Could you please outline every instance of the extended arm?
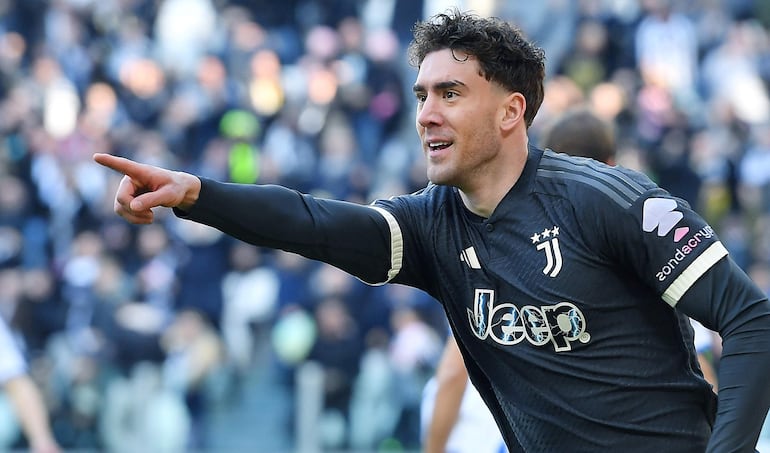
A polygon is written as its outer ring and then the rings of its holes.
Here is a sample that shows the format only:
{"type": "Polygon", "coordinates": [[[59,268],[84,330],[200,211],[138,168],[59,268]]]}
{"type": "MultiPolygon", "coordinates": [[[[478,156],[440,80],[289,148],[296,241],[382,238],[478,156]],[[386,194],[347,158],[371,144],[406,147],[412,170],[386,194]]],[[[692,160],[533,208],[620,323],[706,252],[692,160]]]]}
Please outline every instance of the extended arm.
{"type": "Polygon", "coordinates": [[[425,453],[445,453],[447,443],[455,424],[456,424],[468,380],[468,375],[459,349],[454,338],[450,337],[447,342],[436,372],[437,390],[435,398],[435,403],[427,429],[425,440],[425,453]]]}
{"type": "Polygon", "coordinates": [[[118,189],[115,200],[115,212],[132,223],[151,223],[153,219],[152,208],[161,207],[175,208],[175,213],[181,217],[214,227],[238,239],[259,246],[285,250],[331,264],[369,283],[384,283],[397,274],[401,266],[401,253],[392,246],[394,237],[399,234],[395,219],[382,209],[348,202],[315,198],[281,186],[232,184],[203,179],[186,173],[172,171],[105,154],[96,154],[93,160],[125,175],[118,189]]]}

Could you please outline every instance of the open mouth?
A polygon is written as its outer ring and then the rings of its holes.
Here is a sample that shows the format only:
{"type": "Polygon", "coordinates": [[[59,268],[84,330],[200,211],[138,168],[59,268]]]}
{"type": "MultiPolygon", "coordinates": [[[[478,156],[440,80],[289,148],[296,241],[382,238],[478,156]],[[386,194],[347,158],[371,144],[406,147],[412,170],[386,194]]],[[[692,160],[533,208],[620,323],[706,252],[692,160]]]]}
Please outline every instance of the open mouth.
{"type": "Polygon", "coordinates": [[[445,149],[449,147],[453,143],[449,142],[432,142],[427,144],[430,151],[437,151],[445,149]]]}

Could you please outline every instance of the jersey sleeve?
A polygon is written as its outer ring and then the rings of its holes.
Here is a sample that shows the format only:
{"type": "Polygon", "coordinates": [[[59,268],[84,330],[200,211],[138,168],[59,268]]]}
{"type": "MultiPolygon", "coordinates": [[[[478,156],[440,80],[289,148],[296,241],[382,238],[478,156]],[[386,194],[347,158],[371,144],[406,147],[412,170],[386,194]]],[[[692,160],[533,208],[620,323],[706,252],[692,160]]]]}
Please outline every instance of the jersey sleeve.
{"type": "Polygon", "coordinates": [[[399,237],[393,236],[394,243],[393,247],[401,250],[401,266],[398,272],[393,275],[392,282],[408,285],[425,291],[435,298],[439,292],[436,286],[439,280],[434,273],[438,266],[434,262],[430,262],[431,258],[435,256],[434,251],[437,246],[434,242],[437,236],[433,231],[435,224],[434,220],[438,215],[433,209],[428,201],[431,197],[426,192],[432,190],[436,186],[430,186],[415,194],[376,201],[375,205],[383,211],[390,213],[393,222],[398,225],[399,237]]]}
{"type": "Polygon", "coordinates": [[[684,201],[672,196],[662,189],[640,186],[636,196],[627,198],[625,203],[598,203],[593,207],[584,207],[591,214],[583,219],[593,232],[593,246],[632,278],[638,278],[654,289],[667,304],[719,333],[724,342],[718,373],[719,386],[717,415],[708,451],[753,451],[770,403],[770,388],[765,379],[770,372],[770,305],[766,296],[735,263],[711,226],[684,201]]]}
{"type": "Polygon", "coordinates": [[[693,317],[703,319],[707,326],[720,332],[723,342],[717,377],[719,385],[717,416],[707,452],[731,451],[753,452],[770,403],[770,388],[767,384],[767,377],[770,373],[770,307],[766,297],[729,256],[714,264],[680,299],[677,308],[693,317]]]}
{"type": "Polygon", "coordinates": [[[672,196],[663,189],[640,187],[638,195],[625,206],[619,203],[595,203],[580,224],[586,226],[585,235],[599,253],[632,278],[639,279],[654,290],[664,302],[688,315],[710,329],[728,336],[735,327],[735,320],[753,305],[766,298],[759,289],[732,260],[727,250],[712,227],[683,200],[672,196]],[[707,285],[711,279],[730,283],[729,287],[707,285]]]}
{"type": "Polygon", "coordinates": [[[727,256],[728,252],[717,236],[712,227],[683,200],[672,196],[666,190],[636,185],[636,192],[630,193],[626,199],[609,201],[601,199],[589,206],[577,207],[586,236],[594,248],[611,262],[622,264],[621,268],[654,289],[666,303],[674,307],[693,284],[719,261],[727,256]]]}
{"type": "Polygon", "coordinates": [[[397,225],[390,214],[376,207],[341,201],[318,198],[277,185],[252,185],[225,183],[201,178],[201,190],[198,201],[189,212],[174,210],[175,214],[179,217],[214,227],[235,238],[254,245],[284,250],[333,265],[372,285],[387,283],[396,274],[401,266],[401,250],[396,247],[398,234],[397,225]]]}

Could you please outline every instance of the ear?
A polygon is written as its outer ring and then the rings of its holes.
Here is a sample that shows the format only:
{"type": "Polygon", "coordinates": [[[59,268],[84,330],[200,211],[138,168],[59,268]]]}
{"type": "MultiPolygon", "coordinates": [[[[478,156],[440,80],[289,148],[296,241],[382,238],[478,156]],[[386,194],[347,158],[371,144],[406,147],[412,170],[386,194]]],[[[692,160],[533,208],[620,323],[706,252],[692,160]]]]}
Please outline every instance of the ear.
{"type": "Polygon", "coordinates": [[[503,111],[502,112],[503,116],[500,124],[502,129],[507,131],[512,129],[519,123],[524,124],[524,116],[526,109],[526,100],[522,94],[518,92],[512,92],[505,97],[502,107],[503,111]]]}

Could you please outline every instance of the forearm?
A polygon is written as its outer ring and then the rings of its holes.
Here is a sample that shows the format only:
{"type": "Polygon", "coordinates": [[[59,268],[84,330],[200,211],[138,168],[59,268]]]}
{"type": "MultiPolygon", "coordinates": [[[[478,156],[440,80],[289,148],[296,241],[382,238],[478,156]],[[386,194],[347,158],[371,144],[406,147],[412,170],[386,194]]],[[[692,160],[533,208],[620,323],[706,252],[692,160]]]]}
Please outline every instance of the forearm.
{"type": "Polygon", "coordinates": [[[766,381],[770,373],[770,304],[766,296],[730,258],[718,262],[712,270],[702,276],[682,298],[677,307],[710,329],[719,332],[723,343],[717,378],[719,384],[718,401],[718,412],[707,452],[754,452],[754,448],[770,403],[770,387],[766,381]]]}
{"type": "Polygon", "coordinates": [[[436,378],[437,388],[434,407],[432,412],[425,439],[425,453],[444,453],[450,436],[458,420],[461,406],[468,383],[468,374],[463,361],[461,353],[454,337],[450,337],[446,344],[440,361],[436,371],[436,378]]]}
{"type": "Polygon", "coordinates": [[[18,418],[32,451],[38,453],[59,451],[51,429],[47,411],[41,394],[29,376],[22,375],[8,381],[5,386],[6,391],[12,401],[18,418]]]}
{"type": "Polygon", "coordinates": [[[464,393],[467,380],[463,380],[460,382],[439,382],[434,406],[430,422],[426,433],[424,449],[425,453],[445,453],[448,440],[457,421],[464,393]]]}
{"type": "Polygon", "coordinates": [[[770,403],[770,386],[767,381],[770,371],[770,316],[752,320],[738,332],[725,339],[718,374],[719,389],[717,418],[707,452],[754,452],[756,443],[770,403]]]}
{"type": "Polygon", "coordinates": [[[300,254],[311,259],[323,261],[338,267],[370,283],[378,283],[384,281],[391,262],[391,239],[387,224],[380,213],[368,206],[332,200],[317,199],[280,186],[227,184],[204,179],[197,202],[186,212],[174,210],[181,217],[214,227],[238,239],[259,246],[280,249],[300,254]]]}

